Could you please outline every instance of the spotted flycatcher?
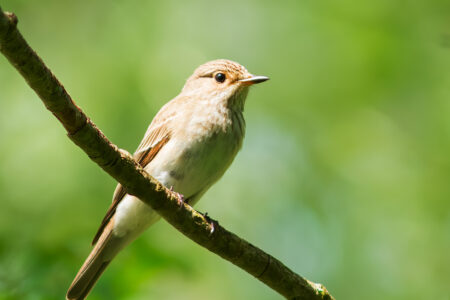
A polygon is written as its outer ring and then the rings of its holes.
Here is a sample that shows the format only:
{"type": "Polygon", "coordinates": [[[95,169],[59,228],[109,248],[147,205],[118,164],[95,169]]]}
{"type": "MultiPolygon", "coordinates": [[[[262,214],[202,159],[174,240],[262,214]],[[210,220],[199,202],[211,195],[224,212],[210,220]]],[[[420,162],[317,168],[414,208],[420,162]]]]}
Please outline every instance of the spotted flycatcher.
{"type": "MultiPolygon", "coordinates": [[[[252,75],[240,64],[227,60],[215,60],[204,64],[197,68],[188,80],[179,95],[162,107],[151,123],[143,139],[134,155],[135,160],[150,174],[164,185],[183,195],[184,201],[193,206],[209,188],[224,174],[242,145],[245,129],[245,122],[243,116],[244,103],[250,86],[268,80],[268,77],[252,75]]],[[[97,280],[116,254],[161,217],[149,206],[135,197],[126,193],[120,183],[114,192],[113,201],[93,241],[94,247],[73,281],[67,293],[66,299],[85,299],[97,280]]]]}

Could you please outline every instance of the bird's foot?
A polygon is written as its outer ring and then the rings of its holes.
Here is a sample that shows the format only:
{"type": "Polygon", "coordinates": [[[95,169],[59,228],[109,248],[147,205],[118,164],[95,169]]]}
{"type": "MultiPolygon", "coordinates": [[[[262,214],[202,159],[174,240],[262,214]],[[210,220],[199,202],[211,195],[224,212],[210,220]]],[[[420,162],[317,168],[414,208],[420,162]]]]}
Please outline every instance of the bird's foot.
{"type": "Polygon", "coordinates": [[[178,203],[180,207],[180,208],[185,204],[185,200],[184,195],[183,195],[179,193],[175,192],[177,196],[178,203]]]}
{"type": "Polygon", "coordinates": [[[206,220],[209,224],[211,228],[210,230],[210,234],[211,236],[214,232],[216,227],[217,226],[219,225],[218,221],[213,219],[210,217],[209,217],[207,212],[206,211],[203,215],[206,220]]]}
{"type": "Polygon", "coordinates": [[[174,192],[176,194],[178,203],[180,207],[181,208],[185,203],[184,195],[181,194],[176,192],[173,190],[173,186],[170,186],[169,190],[172,192],[174,192]]]}

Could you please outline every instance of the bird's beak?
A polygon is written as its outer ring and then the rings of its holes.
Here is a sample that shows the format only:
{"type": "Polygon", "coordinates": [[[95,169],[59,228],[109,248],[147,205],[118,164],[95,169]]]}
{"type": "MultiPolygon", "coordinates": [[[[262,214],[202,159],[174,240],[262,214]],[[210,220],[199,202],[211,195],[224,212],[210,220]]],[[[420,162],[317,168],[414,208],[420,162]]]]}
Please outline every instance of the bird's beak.
{"type": "Polygon", "coordinates": [[[254,84],[261,83],[265,81],[269,80],[269,77],[263,76],[257,76],[251,75],[251,77],[239,80],[238,81],[244,84],[249,86],[254,84]]]}

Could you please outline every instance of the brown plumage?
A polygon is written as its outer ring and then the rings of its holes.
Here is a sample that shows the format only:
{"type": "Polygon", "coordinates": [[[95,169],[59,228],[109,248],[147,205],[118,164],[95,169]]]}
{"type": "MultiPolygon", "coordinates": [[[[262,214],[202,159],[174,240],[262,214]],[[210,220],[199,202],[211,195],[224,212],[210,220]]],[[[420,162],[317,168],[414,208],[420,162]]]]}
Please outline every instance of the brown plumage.
{"type": "MultiPolygon", "coordinates": [[[[220,178],[231,163],[241,146],[245,130],[245,124],[242,113],[249,86],[267,80],[267,77],[251,75],[245,68],[234,62],[226,60],[217,60],[206,63],[195,70],[193,75],[188,79],[181,93],[175,98],[162,107],[151,123],[142,141],[134,155],[135,160],[164,185],[184,195],[189,204],[194,205],[212,184],[220,178]]],[[[114,193],[113,202],[106,214],[93,241],[94,247],[69,288],[66,298],[72,300],[85,299],[95,283],[116,254],[160,217],[151,208],[138,199],[127,194],[119,183],[114,193]]]]}

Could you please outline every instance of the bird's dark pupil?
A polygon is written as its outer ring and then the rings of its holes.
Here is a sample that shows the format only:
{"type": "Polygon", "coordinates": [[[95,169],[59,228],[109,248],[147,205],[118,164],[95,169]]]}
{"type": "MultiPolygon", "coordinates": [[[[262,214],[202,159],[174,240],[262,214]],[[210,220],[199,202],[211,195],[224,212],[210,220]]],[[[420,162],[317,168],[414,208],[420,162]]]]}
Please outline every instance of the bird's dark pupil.
{"type": "Polygon", "coordinates": [[[221,83],[225,81],[226,77],[224,73],[218,73],[215,75],[215,79],[216,81],[221,83]]]}

